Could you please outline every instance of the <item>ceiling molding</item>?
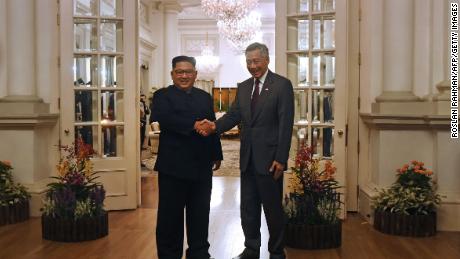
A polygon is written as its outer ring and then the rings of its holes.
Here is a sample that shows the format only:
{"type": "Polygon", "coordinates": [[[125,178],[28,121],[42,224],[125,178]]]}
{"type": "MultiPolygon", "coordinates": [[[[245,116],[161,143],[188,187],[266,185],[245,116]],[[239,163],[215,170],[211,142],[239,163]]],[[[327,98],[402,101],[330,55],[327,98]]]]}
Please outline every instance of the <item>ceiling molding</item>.
{"type": "Polygon", "coordinates": [[[179,19],[178,22],[178,26],[189,27],[206,27],[210,26],[217,27],[217,24],[216,20],[212,19],[179,19]]]}

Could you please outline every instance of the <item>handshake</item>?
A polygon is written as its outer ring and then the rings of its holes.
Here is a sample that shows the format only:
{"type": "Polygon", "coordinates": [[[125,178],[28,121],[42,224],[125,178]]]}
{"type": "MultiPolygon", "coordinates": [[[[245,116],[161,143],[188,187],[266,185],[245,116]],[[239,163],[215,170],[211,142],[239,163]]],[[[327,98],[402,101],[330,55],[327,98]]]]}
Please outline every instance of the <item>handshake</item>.
{"type": "Polygon", "coordinates": [[[216,127],[215,123],[206,119],[204,119],[200,121],[196,121],[194,125],[194,130],[198,133],[203,136],[208,136],[216,131],[216,127]]]}

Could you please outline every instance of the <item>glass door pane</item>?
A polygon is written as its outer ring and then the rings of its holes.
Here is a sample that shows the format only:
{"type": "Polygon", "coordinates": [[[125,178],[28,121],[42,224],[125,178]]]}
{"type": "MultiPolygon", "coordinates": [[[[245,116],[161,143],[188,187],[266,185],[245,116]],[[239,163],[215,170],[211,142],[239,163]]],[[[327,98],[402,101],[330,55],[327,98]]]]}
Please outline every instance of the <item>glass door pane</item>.
{"type": "Polygon", "coordinates": [[[101,16],[115,17],[119,17],[123,16],[122,1],[123,0],[102,0],[101,3],[101,16]]]}
{"type": "Polygon", "coordinates": [[[123,82],[122,78],[123,72],[123,56],[105,55],[101,55],[100,69],[101,73],[101,87],[123,87],[123,82]]]}
{"type": "Polygon", "coordinates": [[[97,48],[97,19],[78,18],[74,18],[74,47],[76,51],[95,51],[97,48]]]}
{"type": "Polygon", "coordinates": [[[101,45],[100,48],[102,51],[119,52],[123,51],[123,44],[122,46],[123,39],[122,34],[123,36],[123,27],[121,21],[116,21],[108,19],[101,20],[100,34],[101,33],[100,41],[101,45]]]}
{"type": "Polygon", "coordinates": [[[335,0],[298,0],[296,13],[288,14],[288,50],[287,54],[288,76],[294,84],[295,94],[295,123],[297,127],[297,143],[305,143],[311,145],[315,150],[315,155],[321,158],[332,159],[334,152],[333,148],[334,114],[334,101],[336,76],[335,61],[335,49],[336,45],[335,38],[335,0]],[[296,39],[295,43],[291,42],[296,39]]]}
{"type": "Polygon", "coordinates": [[[99,150],[98,146],[99,140],[98,142],[97,126],[75,126],[75,131],[74,129],[75,135],[75,139],[81,138],[84,142],[85,143],[91,145],[94,150],[99,150]]]}
{"type": "Polygon", "coordinates": [[[97,80],[96,82],[97,77],[96,73],[97,69],[97,55],[83,55],[76,54],[74,57],[74,62],[73,67],[74,73],[73,78],[74,76],[74,87],[91,87],[97,85],[97,80]]]}
{"type": "Polygon", "coordinates": [[[335,9],[335,0],[313,0],[313,11],[320,12],[334,11],[335,9]]]}
{"type": "Polygon", "coordinates": [[[101,158],[123,156],[124,123],[124,93],[123,84],[123,19],[122,0],[74,0],[73,24],[74,28],[74,43],[73,68],[75,111],[74,118],[75,138],[82,138],[85,143],[91,144],[101,158]]]}
{"type": "Polygon", "coordinates": [[[97,91],[85,90],[75,90],[75,122],[95,122],[97,119],[97,91]]]}
{"type": "Polygon", "coordinates": [[[115,122],[119,122],[123,121],[123,101],[124,103],[123,95],[123,91],[102,91],[101,98],[101,120],[104,123],[115,122]]]}
{"type": "Polygon", "coordinates": [[[75,0],[74,2],[73,9],[74,15],[79,16],[93,16],[97,15],[97,0],[75,0]]]}

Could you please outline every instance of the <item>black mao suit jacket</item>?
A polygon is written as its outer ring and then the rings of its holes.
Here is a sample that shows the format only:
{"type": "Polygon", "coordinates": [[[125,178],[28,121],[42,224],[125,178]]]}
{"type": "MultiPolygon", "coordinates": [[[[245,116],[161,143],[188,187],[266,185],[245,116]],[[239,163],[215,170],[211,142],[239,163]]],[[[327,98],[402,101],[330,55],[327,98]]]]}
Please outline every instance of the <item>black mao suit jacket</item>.
{"type": "Polygon", "coordinates": [[[207,119],[212,121],[215,120],[215,114],[213,110],[213,104],[211,96],[203,90],[194,87],[188,92],[184,91],[173,85],[170,85],[155,92],[152,104],[150,122],[158,121],[161,129],[158,152],[155,168],[161,174],[167,174],[178,178],[189,179],[209,179],[212,175],[212,161],[222,160],[222,151],[219,137],[216,133],[208,137],[204,137],[195,132],[194,123],[198,120],[207,119]]]}
{"type": "Polygon", "coordinates": [[[269,174],[269,169],[274,160],[287,165],[289,154],[294,116],[294,109],[293,88],[291,82],[287,79],[268,70],[267,75],[255,108],[254,114],[251,113],[251,96],[253,88],[254,79],[250,78],[238,85],[237,94],[235,100],[230,109],[223,117],[216,121],[216,128],[218,133],[225,132],[241,122],[241,129],[240,136],[241,140],[240,153],[240,171],[245,172],[252,156],[255,168],[258,174],[269,174]]]}

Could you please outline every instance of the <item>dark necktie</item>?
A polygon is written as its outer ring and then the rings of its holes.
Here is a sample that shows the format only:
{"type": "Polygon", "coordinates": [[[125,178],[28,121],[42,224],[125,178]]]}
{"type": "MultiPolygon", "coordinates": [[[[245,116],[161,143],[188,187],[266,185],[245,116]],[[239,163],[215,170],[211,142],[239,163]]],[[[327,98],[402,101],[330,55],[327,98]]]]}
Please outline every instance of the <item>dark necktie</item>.
{"type": "Polygon", "coordinates": [[[259,79],[256,79],[254,87],[254,89],[251,101],[251,113],[255,113],[254,112],[256,106],[257,100],[259,96],[259,86],[260,82],[259,79]]]}

